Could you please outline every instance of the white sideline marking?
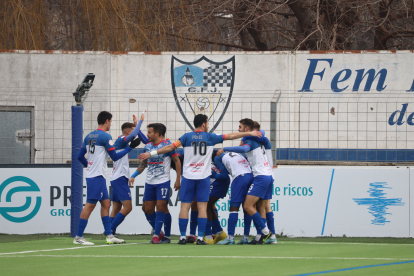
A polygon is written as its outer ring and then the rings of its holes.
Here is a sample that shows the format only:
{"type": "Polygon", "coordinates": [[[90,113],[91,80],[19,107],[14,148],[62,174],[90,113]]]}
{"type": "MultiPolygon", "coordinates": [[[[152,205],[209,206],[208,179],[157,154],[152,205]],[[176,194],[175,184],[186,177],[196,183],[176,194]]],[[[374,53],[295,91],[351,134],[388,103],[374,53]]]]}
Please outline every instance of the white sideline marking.
{"type": "Polygon", "coordinates": [[[84,258],[88,257],[95,258],[153,258],[215,258],[240,259],[315,259],[338,260],[377,260],[402,261],[410,261],[413,259],[397,258],[367,258],[345,257],[280,257],[258,256],[164,256],[132,255],[3,255],[2,257],[18,257],[16,258],[25,257],[47,257],[70,258],[84,258]]]}
{"type": "MultiPolygon", "coordinates": [[[[7,255],[12,255],[29,253],[46,252],[58,251],[71,250],[82,249],[91,248],[95,248],[113,246],[130,245],[145,244],[149,244],[149,242],[145,242],[141,243],[127,243],[121,244],[105,245],[83,246],[82,246],[67,248],[52,249],[40,250],[25,251],[17,252],[4,253],[0,253],[0,257],[7,255]]],[[[337,244],[346,245],[379,245],[383,246],[396,245],[403,245],[414,246],[414,244],[391,244],[369,243],[339,243],[317,242],[293,242],[288,241],[290,242],[277,242],[280,244],[307,244],[326,245],[324,244],[333,245],[339,245],[337,244]]],[[[400,259],[394,259],[396,260],[400,260],[400,259]]],[[[401,260],[405,260],[406,259],[402,259],[401,260]]],[[[176,240],[171,240],[174,241],[176,240]]],[[[169,256],[164,256],[167,257],[169,256]]],[[[176,256],[179,257],[181,256],[176,256]]]]}
{"type": "Polygon", "coordinates": [[[0,253],[0,257],[6,255],[24,254],[27,253],[46,252],[56,251],[71,250],[81,249],[94,248],[102,247],[115,246],[130,245],[145,244],[147,243],[126,243],[122,244],[119,244],[103,245],[87,246],[83,246],[67,248],[52,249],[40,250],[25,251],[17,252],[4,253],[0,253]]]}
{"type": "Polygon", "coordinates": [[[387,244],[381,243],[352,243],[328,242],[299,242],[289,241],[279,242],[278,240],[278,244],[311,244],[326,245],[324,244],[333,245],[379,245],[383,246],[398,245],[410,246],[414,246],[414,244],[405,244],[391,243],[387,244]]]}

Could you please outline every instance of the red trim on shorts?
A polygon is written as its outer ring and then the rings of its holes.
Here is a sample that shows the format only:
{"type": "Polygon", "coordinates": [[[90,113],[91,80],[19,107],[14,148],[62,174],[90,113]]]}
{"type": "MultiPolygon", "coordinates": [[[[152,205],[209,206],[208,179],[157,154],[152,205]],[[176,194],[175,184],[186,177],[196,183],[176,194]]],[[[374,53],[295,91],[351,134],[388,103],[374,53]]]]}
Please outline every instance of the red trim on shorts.
{"type": "Polygon", "coordinates": [[[172,157],[172,158],[176,156],[181,156],[177,153],[175,153],[172,157]]]}

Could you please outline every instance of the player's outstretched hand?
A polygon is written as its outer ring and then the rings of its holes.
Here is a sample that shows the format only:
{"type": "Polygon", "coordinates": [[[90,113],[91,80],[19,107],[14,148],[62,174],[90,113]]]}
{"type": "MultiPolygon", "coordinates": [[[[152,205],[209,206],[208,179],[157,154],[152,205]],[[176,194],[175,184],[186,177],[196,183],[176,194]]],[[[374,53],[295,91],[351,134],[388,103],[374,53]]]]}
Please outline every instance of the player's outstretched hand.
{"type": "Polygon", "coordinates": [[[258,138],[262,137],[262,133],[259,131],[252,131],[251,133],[250,131],[250,135],[256,137],[260,137],[258,138]]]}
{"type": "Polygon", "coordinates": [[[131,141],[129,146],[133,149],[134,148],[135,148],[140,145],[141,141],[139,138],[137,138],[131,141]]]}
{"type": "Polygon", "coordinates": [[[181,183],[180,185],[180,181],[181,180],[177,179],[174,185],[174,190],[177,191],[180,189],[181,183]]]}
{"type": "Polygon", "coordinates": [[[147,153],[143,153],[138,156],[138,159],[141,160],[145,160],[150,158],[151,157],[151,153],[149,152],[145,152],[147,153]]]}
{"type": "Polygon", "coordinates": [[[224,154],[224,150],[222,148],[217,151],[217,156],[219,157],[223,152],[224,154]]]}
{"type": "Polygon", "coordinates": [[[145,117],[145,115],[146,109],[141,115],[140,120],[144,121],[145,117]]]}
{"type": "Polygon", "coordinates": [[[138,122],[137,118],[134,114],[133,117],[133,121],[135,126],[137,126],[138,122]]]}
{"type": "Polygon", "coordinates": [[[129,180],[129,187],[132,188],[133,188],[134,183],[135,179],[136,178],[131,177],[129,180]]]}

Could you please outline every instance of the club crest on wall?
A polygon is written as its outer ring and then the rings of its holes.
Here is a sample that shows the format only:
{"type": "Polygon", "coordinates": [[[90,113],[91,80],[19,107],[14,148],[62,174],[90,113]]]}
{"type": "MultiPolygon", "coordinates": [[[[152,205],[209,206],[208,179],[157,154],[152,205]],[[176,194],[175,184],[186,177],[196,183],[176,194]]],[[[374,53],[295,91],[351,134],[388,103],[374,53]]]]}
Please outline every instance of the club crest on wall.
{"type": "Polygon", "coordinates": [[[198,60],[191,62],[184,61],[172,56],[171,65],[171,79],[174,98],[178,108],[185,121],[190,128],[194,131],[193,120],[194,116],[201,113],[207,115],[209,119],[210,132],[214,131],[223,118],[229,105],[233,91],[235,67],[235,56],[224,61],[219,62],[213,61],[203,56],[198,60]]]}

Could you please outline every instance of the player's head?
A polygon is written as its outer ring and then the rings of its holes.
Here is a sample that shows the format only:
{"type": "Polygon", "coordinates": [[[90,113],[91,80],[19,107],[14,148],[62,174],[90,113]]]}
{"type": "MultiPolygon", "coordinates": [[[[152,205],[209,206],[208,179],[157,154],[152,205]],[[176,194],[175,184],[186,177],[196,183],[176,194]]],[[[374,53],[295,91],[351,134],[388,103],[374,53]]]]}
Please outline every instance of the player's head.
{"type": "Polygon", "coordinates": [[[254,123],[253,120],[246,118],[239,121],[239,127],[238,131],[241,132],[247,132],[252,131],[254,127],[254,123]]]}
{"type": "Polygon", "coordinates": [[[212,161],[214,164],[214,159],[217,155],[218,150],[216,149],[214,149],[212,153],[212,161]]]}
{"type": "Polygon", "coordinates": [[[194,127],[196,128],[200,128],[205,132],[207,132],[209,127],[208,124],[208,119],[207,115],[201,114],[197,114],[194,118],[194,127]]]}
{"type": "Polygon", "coordinates": [[[129,135],[134,130],[135,126],[133,123],[125,122],[127,123],[125,123],[121,126],[122,134],[125,136],[129,135]]]}
{"type": "Polygon", "coordinates": [[[166,132],[166,126],[160,123],[152,123],[154,124],[150,124],[147,126],[148,130],[147,135],[149,141],[153,142],[160,138],[162,138],[164,137],[166,132]]]}
{"type": "Polygon", "coordinates": [[[97,120],[99,127],[106,131],[107,131],[110,129],[112,121],[112,114],[106,111],[101,111],[98,115],[97,120]]]}
{"type": "Polygon", "coordinates": [[[259,123],[257,121],[253,121],[254,123],[253,130],[260,131],[260,127],[261,127],[259,123]]]}

